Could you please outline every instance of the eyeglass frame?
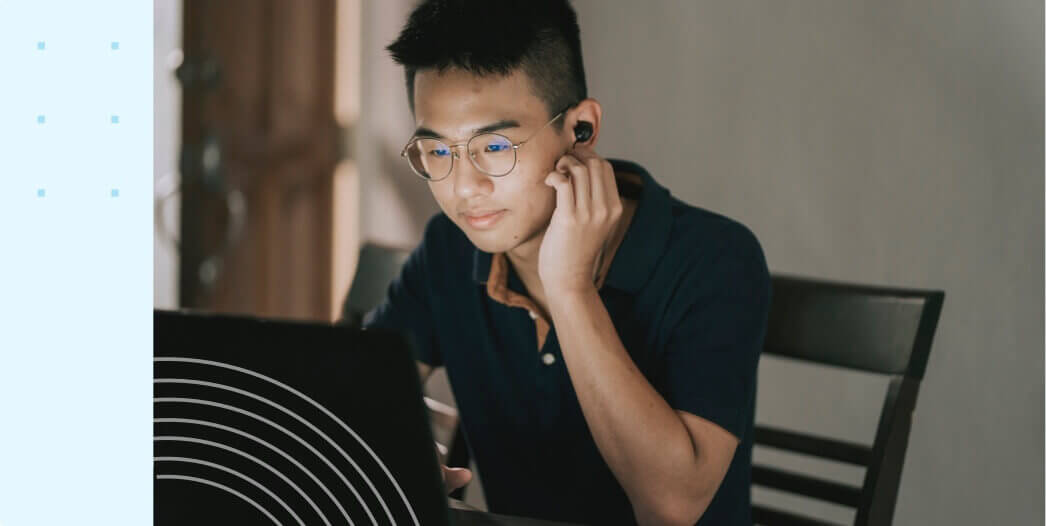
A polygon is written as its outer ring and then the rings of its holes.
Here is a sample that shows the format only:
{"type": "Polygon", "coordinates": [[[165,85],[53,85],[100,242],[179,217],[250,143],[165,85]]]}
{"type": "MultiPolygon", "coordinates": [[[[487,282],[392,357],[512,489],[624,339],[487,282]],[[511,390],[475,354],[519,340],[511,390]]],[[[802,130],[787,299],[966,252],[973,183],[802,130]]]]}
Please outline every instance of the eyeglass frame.
{"type": "MultiPolygon", "coordinates": [[[[528,142],[547,127],[566,113],[573,105],[564,109],[525,139],[515,143],[508,136],[495,132],[488,132],[476,133],[463,143],[457,143],[447,146],[452,153],[450,166],[445,175],[439,178],[428,178],[421,174],[407,158],[408,164],[413,172],[423,180],[433,182],[441,181],[447,178],[453,171],[455,159],[460,158],[456,148],[460,146],[465,146],[466,152],[470,151],[468,147],[475,138],[484,135],[496,135],[505,139],[512,146],[514,159],[512,167],[504,173],[499,175],[492,174],[479,167],[475,160],[473,155],[469,155],[470,162],[479,171],[491,177],[504,177],[513,171],[518,161],[518,149],[528,142]]],[[[406,158],[408,149],[419,140],[433,140],[446,144],[442,139],[431,137],[414,137],[401,150],[400,156],[406,158]]]]}

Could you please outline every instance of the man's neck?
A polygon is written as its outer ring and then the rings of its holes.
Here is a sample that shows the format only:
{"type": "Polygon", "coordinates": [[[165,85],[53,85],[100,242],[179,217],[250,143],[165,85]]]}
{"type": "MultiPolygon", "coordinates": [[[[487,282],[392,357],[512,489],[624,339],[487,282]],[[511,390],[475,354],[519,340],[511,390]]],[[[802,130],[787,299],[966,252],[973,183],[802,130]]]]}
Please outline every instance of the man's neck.
{"type": "Polygon", "coordinates": [[[522,244],[517,246],[505,254],[512,267],[520,278],[527,290],[529,296],[543,311],[547,313],[544,290],[538,272],[538,264],[540,249],[545,234],[544,230],[537,235],[522,244]]]}

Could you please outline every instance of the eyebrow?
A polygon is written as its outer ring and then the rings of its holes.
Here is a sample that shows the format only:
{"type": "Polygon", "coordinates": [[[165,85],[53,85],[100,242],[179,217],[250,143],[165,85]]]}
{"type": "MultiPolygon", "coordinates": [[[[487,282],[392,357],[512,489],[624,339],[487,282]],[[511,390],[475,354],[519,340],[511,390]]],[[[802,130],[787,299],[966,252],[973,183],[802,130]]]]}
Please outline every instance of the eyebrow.
{"type": "MultiPolygon", "coordinates": [[[[510,128],[518,128],[520,125],[517,120],[504,119],[494,123],[477,128],[472,130],[471,135],[497,131],[510,128]]],[[[431,129],[422,126],[417,128],[414,133],[414,137],[420,137],[441,139],[445,139],[445,137],[431,129]]]]}

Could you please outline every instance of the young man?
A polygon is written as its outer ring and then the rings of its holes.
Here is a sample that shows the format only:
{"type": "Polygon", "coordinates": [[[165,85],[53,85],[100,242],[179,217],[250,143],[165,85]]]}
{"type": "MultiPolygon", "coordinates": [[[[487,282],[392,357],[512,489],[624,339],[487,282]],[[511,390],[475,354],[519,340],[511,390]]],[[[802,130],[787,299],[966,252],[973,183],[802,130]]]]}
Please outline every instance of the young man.
{"type": "MultiPolygon", "coordinates": [[[[366,315],[363,326],[406,329],[418,345],[418,368],[424,380],[435,367],[446,367],[471,452],[481,473],[488,506],[493,512],[595,524],[750,524],[750,462],[757,362],[764,337],[770,290],[767,266],[758,241],[746,227],[725,217],[678,201],[637,163],[602,158],[595,150],[601,130],[602,106],[587,96],[576,15],[566,0],[508,1],[427,0],[417,7],[389,52],[405,68],[408,99],[418,128],[402,152],[421,184],[427,184],[443,212],[433,217],[383,304],[366,315]]],[[[444,469],[450,489],[469,482],[471,472],[444,469]]]]}

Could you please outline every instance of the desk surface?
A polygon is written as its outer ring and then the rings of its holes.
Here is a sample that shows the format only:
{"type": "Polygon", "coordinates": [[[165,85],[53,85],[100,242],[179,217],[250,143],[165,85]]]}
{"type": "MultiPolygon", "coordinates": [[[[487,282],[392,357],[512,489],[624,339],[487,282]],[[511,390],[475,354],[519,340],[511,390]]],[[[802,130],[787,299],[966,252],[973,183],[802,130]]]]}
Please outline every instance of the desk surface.
{"type": "Polygon", "coordinates": [[[567,523],[528,518],[509,516],[480,511],[456,499],[448,499],[452,524],[456,526],[574,526],[567,523]]]}

